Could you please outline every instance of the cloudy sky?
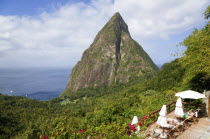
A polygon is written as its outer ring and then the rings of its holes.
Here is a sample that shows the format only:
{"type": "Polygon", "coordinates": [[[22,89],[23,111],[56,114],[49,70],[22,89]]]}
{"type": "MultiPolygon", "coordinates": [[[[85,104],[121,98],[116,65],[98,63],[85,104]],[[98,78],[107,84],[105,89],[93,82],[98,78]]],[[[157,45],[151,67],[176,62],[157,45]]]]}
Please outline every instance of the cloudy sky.
{"type": "Polygon", "coordinates": [[[81,57],[84,50],[88,48],[93,41],[97,33],[105,24],[115,12],[120,12],[126,23],[128,24],[131,35],[146,51],[158,66],[177,58],[172,55],[177,52],[181,53],[184,49],[184,47],[175,47],[196,28],[201,29],[206,23],[203,17],[203,13],[208,5],[210,4],[209,0],[89,0],[18,0],[0,0],[0,68],[12,68],[35,67],[73,67],[81,57]]]}

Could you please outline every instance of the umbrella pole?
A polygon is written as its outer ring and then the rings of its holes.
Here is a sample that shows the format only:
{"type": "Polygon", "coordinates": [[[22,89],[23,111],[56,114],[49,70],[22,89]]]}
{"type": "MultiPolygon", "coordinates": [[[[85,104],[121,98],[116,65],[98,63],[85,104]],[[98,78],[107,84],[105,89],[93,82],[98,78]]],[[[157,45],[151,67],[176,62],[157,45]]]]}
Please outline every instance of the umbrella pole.
{"type": "Polygon", "coordinates": [[[164,126],[163,128],[163,137],[164,135],[164,126]]]}

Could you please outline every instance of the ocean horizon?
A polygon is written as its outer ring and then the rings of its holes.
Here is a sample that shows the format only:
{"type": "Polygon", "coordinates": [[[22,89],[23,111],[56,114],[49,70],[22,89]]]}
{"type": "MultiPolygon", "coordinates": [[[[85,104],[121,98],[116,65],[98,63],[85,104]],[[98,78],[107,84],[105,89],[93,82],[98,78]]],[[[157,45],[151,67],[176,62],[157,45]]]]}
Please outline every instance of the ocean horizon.
{"type": "Polygon", "coordinates": [[[65,89],[68,82],[68,79],[71,72],[71,68],[30,68],[12,69],[6,68],[4,69],[0,69],[0,93],[3,94],[13,96],[22,96],[27,97],[32,99],[41,100],[43,101],[55,98],[59,96],[65,89]]]}

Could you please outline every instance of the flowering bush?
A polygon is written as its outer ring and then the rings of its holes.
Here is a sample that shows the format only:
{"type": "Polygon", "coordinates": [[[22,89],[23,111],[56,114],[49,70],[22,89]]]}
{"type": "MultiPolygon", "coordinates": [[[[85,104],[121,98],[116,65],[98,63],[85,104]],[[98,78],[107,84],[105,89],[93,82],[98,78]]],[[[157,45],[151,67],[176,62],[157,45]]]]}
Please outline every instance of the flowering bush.
{"type": "Polygon", "coordinates": [[[81,130],[76,133],[81,133],[85,131],[81,130]]]}
{"type": "MultiPolygon", "coordinates": [[[[88,125],[86,129],[76,130],[78,131],[72,131],[72,129],[59,130],[59,132],[55,131],[50,137],[50,139],[58,139],[63,138],[61,139],[78,138],[113,138],[123,138],[131,134],[130,131],[130,128],[128,128],[127,124],[123,124],[111,123],[107,125],[105,124],[100,124],[102,125],[95,127],[97,126],[92,126],[88,125]]],[[[131,126],[131,129],[135,131],[132,132],[136,131],[134,126],[131,126]]]]}
{"type": "Polygon", "coordinates": [[[49,138],[45,136],[40,139],[49,139],[49,138]]]}
{"type": "Polygon", "coordinates": [[[135,124],[133,124],[129,123],[130,130],[132,131],[136,131],[135,124]]]}
{"type": "Polygon", "coordinates": [[[143,116],[143,119],[148,119],[148,117],[147,116],[143,116]]]}
{"type": "Polygon", "coordinates": [[[142,126],[142,123],[140,122],[137,124],[140,126],[142,126]]]}

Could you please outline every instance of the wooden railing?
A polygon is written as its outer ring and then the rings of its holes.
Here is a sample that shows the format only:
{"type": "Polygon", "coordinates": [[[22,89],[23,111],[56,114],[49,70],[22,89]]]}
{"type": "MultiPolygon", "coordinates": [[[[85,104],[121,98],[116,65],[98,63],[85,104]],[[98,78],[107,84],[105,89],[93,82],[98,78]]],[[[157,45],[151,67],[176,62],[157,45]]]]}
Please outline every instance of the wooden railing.
{"type": "Polygon", "coordinates": [[[185,110],[194,109],[190,106],[194,106],[194,108],[196,108],[201,107],[199,108],[203,107],[202,104],[195,104],[187,102],[182,102],[183,106],[185,110]]]}
{"type": "MultiPolygon", "coordinates": [[[[161,109],[162,108],[158,109],[152,112],[147,115],[143,116],[144,117],[139,118],[139,121],[143,124],[149,124],[147,125],[154,123],[156,121],[157,121],[159,114],[159,113],[161,109]],[[149,121],[149,123],[147,122],[145,121],[149,121]]],[[[174,101],[166,105],[167,111],[168,113],[172,112],[175,108],[175,105],[176,101],[174,101]]]]}
{"type": "Polygon", "coordinates": [[[195,104],[187,102],[182,102],[182,104],[188,106],[186,105],[190,106],[188,105],[192,106],[196,106],[197,107],[202,105],[200,104],[195,104]]]}

